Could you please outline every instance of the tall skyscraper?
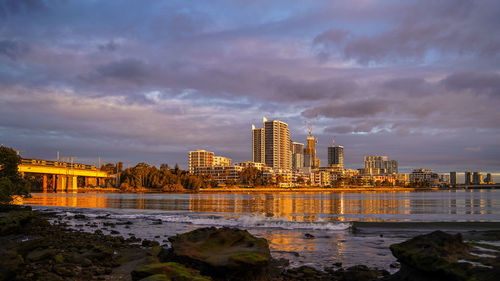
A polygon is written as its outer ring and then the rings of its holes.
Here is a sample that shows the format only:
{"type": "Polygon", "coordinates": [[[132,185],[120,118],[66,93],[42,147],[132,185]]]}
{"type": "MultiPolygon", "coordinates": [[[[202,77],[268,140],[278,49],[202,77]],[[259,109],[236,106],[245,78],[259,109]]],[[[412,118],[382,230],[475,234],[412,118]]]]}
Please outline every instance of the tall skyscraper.
{"type": "Polygon", "coordinates": [[[304,167],[318,168],[320,165],[320,159],[316,157],[316,150],[315,146],[316,142],[317,142],[315,137],[313,136],[308,136],[307,139],[307,146],[304,150],[304,167]]]}
{"type": "Polygon", "coordinates": [[[270,120],[264,119],[264,148],[265,146],[264,155],[266,165],[272,168],[277,169],[281,169],[290,170],[292,167],[292,159],[290,135],[289,129],[287,124],[281,121],[277,120],[270,120]]]}
{"type": "Polygon", "coordinates": [[[304,163],[304,156],[303,152],[304,148],[304,143],[292,142],[292,169],[296,170],[302,168],[304,163]]]}
{"type": "Polygon", "coordinates": [[[494,183],[491,173],[487,173],[486,177],[484,182],[488,184],[492,184],[494,183]]]}
{"type": "Polygon", "coordinates": [[[194,173],[195,167],[209,167],[213,166],[214,160],[214,153],[203,150],[197,150],[193,151],[189,151],[189,169],[190,173],[194,173]]]}
{"type": "Polygon", "coordinates": [[[456,186],[457,184],[457,172],[450,172],[450,185],[452,186],[456,186]]]}
{"type": "Polygon", "coordinates": [[[468,185],[472,184],[472,172],[470,171],[465,171],[465,184],[468,185]]]}
{"type": "Polygon", "coordinates": [[[472,178],[472,184],[474,184],[478,185],[483,184],[483,177],[481,173],[482,172],[474,172],[472,178]]]}
{"type": "Polygon", "coordinates": [[[262,128],[256,128],[253,124],[252,127],[252,161],[258,163],[265,163],[265,144],[264,129],[262,128]]]}
{"type": "Polygon", "coordinates": [[[343,151],[344,147],[342,146],[332,146],[328,147],[328,164],[329,166],[333,165],[341,167],[343,170],[344,164],[344,155],[343,151]]]}

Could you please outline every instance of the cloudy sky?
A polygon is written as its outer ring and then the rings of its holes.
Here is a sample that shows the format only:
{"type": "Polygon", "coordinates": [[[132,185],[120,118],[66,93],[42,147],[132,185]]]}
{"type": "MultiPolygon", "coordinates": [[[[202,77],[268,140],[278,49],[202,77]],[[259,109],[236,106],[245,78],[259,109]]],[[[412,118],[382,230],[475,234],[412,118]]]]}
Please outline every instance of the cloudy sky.
{"type": "Polygon", "coordinates": [[[80,162],[96,161],[98,154],[104,162],[122,161],[131,165],[144,161],[152,164],[169,163],[186,167],[188,150],[202,148],[239,161],[251,160],[251,124],[261,125],[263,116],[288,122],[293,141],[304,142],[307,132],[304,123],[318,117],[313,132],[319,139],[318,154],[326,163],[326,149],[335,135],[338,143],[344,145],[346,167],[361,168],[363,155],[377,154],[398,160],[402,169],[425,167],[444,172],[469,169],[500,172],[500,0],[464,1],[457,0],[441,1],[266,1],[42,1],[0,0],[0,143],[22,150],[25,157],[55,159],[57,150],[64,156],[76,156],[80,162]]]}

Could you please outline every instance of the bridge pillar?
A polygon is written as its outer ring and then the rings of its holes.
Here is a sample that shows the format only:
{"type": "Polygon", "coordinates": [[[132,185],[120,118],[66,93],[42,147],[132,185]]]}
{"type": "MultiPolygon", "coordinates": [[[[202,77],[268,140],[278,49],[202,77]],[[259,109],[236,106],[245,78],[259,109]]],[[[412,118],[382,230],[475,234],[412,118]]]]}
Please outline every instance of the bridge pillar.
{"type": "Polygon", "coordinates": [[[42,182],[43,192],[47,192],[48,181],[48,177],[47,174],[43,174],[43,178],[42,182]]]}
{"type": "Polygon", "coordinates": [[[100,178],[96,179],[98,180],[98,185],[100,186],[104,186],[104,178],[100,178]]]}
{"type": "Polygon", "coordinates": [[[85,179],[86,183],[86,186],[93,186],[93,187],[97,186],[97,178],[93,177],[85,177],[86,181],[85,179]]]}
{"type": "Polygon", "coordinates": [[[69,176],[68,179],[68,189],[67,187],[68,192],[77,192],[77,176],[69,176]]]}
{"type": "Polygon", "coordinates": [[[56,189],[56,176],[57,175],[53,174],[52,177],[51,187],[52,191],[55,191],[56,189]]]}
{"type": "Polygon", "coordinates": [[[67,176],[63,175],[57,175],[57,179],[56,190],[58,192],[64,192],[66,191],[67,181],[67,176]]]}

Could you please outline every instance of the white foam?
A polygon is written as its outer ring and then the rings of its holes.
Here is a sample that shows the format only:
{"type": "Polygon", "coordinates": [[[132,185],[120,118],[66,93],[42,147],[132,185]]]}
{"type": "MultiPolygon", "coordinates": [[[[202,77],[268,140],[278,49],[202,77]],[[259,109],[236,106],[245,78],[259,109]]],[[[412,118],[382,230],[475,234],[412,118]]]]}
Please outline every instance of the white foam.
{"type": "Polygon", "coordinates": [[[344,230],[350,227],[350,223],[341,223],[323,222],[319,221],[315,222],[298,222],[281,219],[269,218],[262,216],[252,215],[254,216],[244,215],[239,217],[227,218],[210,216],[212,217],[199,217],[167,215],[169,216],[160,215],[155,217],[165,222],[188,223],[195,225],[205,225],[226,226],[233,227],[256,228],[275,228],[291,230],[298,229],[325,230],[344,230]]]}
{"type": "Polygon", "coordinates": [[[494,258],[497,256],[487,254],[483,254],[473,253],[472,252],[469,254],[479,257],[494,258]]]}
{"type": "Polygon", "coordinates": [[[282,218],[272,218],[257,214],[200,214],[185,212],[163,212],[159,213],[154,211],[124,210],[117,211],[111,210],[98,210],[94,209],[93,211],[85,210],[71,209],[71,213],[67,208],[57,209],[60,214],[68,217],[72,217],[76,214],[83,214],[87,217],[93,219],[104,216],[108,219],[127,220],[135,220],[139,219],[148,220],[160,220],[166,223],[178,223],[205,226],[219,226],[249,228],[273,228],[289,230],[317,230],[340,231],[348,229],[351,225],[350,223],[325,221],[321,219],[313,222],[292,221],[282,218]]]}
{"type": "Polygon", "coordinates": [[[493,268],[492,266],[488,266],[478,262],[469,261],[467,260],[462,259],[458,260],[459,263],[463,263],[462,262],[473,264],[471,265],[478,267],[493,268]]]}

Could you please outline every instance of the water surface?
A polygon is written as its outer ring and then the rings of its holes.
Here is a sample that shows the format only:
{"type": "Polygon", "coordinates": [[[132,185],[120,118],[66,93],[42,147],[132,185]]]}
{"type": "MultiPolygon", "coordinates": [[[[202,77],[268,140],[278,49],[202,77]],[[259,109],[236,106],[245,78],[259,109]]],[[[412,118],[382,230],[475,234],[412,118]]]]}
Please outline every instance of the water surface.
{"type": "MultiPolygon", "coordinates": [[[[95,230],[88,223],[94,223],[100,227],[106,222],[132,222],[132,226],[118,225],[112,228],[124,236],[133,235],[141,238],[154,239],[164,243],[166,237],[204,226],[232,226],[246,229],[255,235],[269,240],[273,256],[288,258],[294,266],[306,264],[322,268],[340,260],[345,266],[360,264],[385,268],[395,260],[388,248],[390,244],[403,241],[416,234],[438,229],[460,232],[481,229],[500,229],[500,190],[451,190],[450,191],[337,193],[246,193],[154,194],[54,193],[37,193],[23,202],[41,210],[56,211],[65,216],[67,222],[75,228],[90,231],[95,230]],[[75,213],[84,213],[91,221],[80,221],[73,218],[75,213]],[[314,235],[315,239],[306,239],[305,232],[314,235]],[[352,229],[354,223],[356,231],[352,229]]],[[[113,229],[109,228],[104,233],[108,233],[113,229]]]]}

